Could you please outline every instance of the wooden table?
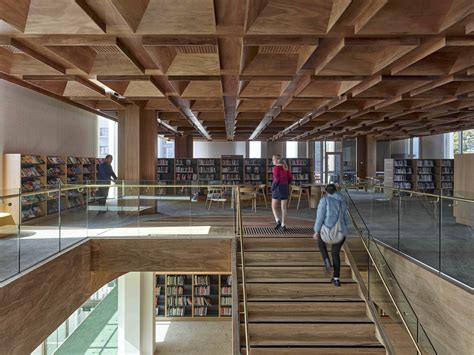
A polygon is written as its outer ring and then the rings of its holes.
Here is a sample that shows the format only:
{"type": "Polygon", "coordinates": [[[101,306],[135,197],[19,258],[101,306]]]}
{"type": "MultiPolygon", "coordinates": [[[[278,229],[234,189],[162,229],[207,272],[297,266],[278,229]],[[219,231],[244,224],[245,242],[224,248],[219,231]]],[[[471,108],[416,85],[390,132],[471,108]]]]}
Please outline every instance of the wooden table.
{"type": "Polygon", "coordinates": [[[310,208],[315,209],[318,205],[322,195],[324,191],[325,184],[309,184],[305,185],[302,185],[303,188],[308,188],[309,190],[309,202],[310,208]]]}

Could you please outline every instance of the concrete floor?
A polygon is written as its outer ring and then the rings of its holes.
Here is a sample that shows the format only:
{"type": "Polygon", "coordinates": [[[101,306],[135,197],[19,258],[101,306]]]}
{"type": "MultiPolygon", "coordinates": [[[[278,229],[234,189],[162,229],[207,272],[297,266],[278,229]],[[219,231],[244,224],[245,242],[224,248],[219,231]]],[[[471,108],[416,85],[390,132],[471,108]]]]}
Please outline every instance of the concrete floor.
{"type": "Polygon", "coordinates": [[[161,321],[156,323],[156,333],[157,344],[156,355],[174,355],[178,354],[197,355],[205,354],[208,355],[224,355],[232,353],[232,322],[227,320],[225,321],[170,321],[172,322],[161,321]]]}
{"type": "MultiPolygon", "coordinates": [[[[401,230],[398,236],[398,199],[386,200],[382,194],[350,191],[350,194],[374,237],[406,253],[436,269],[441,268],[442,272],[470,286],[474,286],[474,228],[456,223],[452,214],[452,206],[447,202],[442,203],[442,239],[439,238],[439,203],[420,198],[410,197],[402,197],[400,219],[401,230]]],[[[178,226],[192,226],[199,222],[201,217],[210,215],[228,217],[231,227],[233,212],[228,201],[224,208],[214,205],[209,211],[204,205],[203,201],[192,203],[188,201],[158,201],[158,214],[144,215],[127,215],[112,211],[98,215],[96,211],[88,211],[84,208],[77,208],[61,216],[61,236],[58,228],[59,222],[58,218],[53,218],[36,225],[23,225],[21,229],[21,238],[0,238],[0,281],[17,273],[56,253],[61,249],[80,241],[85,236],[107,235],[107,231],[122,226],[129,226],[125,232],[141,234],[148,233],[146,228],[161,220],[173,217],[182,217],[178,226]]],[[[314,221],[315,209],[309,209],[306,201],[302,201],[298,212],[294,205],[289,210],[289,217],[304,219],[314,221]]],[[[260,204],[256,215],[267,216],[271,215],[271,209],[260,204]]],[[[244,215],[255,215],[248,206],[243,206],[244,215]]],[[[112,206],[116,205],[112,199],[107,205],[112,206]]]]}

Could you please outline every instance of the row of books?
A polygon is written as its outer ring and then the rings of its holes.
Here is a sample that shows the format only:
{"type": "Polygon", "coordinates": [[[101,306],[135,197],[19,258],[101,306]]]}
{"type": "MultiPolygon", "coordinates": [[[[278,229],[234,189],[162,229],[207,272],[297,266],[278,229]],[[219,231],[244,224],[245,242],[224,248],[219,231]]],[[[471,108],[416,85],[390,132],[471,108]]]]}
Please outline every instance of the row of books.
{"type": "Polygon", "coordinates": [[[221,297],[221,305],[225,305],[229,306],[230,305],[231,307],[232,303],[232,298],[230,297],[221,297]]]}
{"type": "Polygon", "coordinates": [[[168,301],[167,299],[168,305],[168,306],[172,307],[177,306],[181,306],[192,305],[192,302],[191,297],[183,296],[168,296],[168,301]]]}
{"type": "Polygon", "coordinates": [[[210,276],[208,275],[194,275],[194,284],[197,285],[209,285],[210,283],[210,276]]]}
{"type": "Polygon", "coordinates": [[[53,167],[48,167],[47,171],[47,175],[50,176],[60,176],[64,175],[64,171],[58,166],[51,166],[53,167]]]}
{"type": "Polygon", "coordinates": [[[408,167],[404,167],[406,168],[395,168],[394,171],[395,174],[412,174],[412,168],[408,167]]]}
{"type": "Polygon", "coordinates": [[[182,286],[167,286],[167,294],[170,295],[183,295],[184,291],[184,287],[182,286]]]}
{"type": "Polygon", "coordinates": [[[168,275],[166,281],[167,285],[184,285],[185,281],[185,275],[168,275]]]}
{"type": "Polygon", "coordinates": [[[209,295],[210,293],[210,286],[195,286],[194,290],[194,294],[197,295],[209,295]]]}
{"type": "Polygon", "coordinates": [[[23,167],[21,170],[21,178],[25,178],[36,177],[44,176],[44,171],[39,167],[23,167]]]}
{"type": "Polygon", "coordinates": [[[220,312],[221,316],[232,316],[232,308],[228,307],[221,307],[220,312]]]}
{"type": "Polygon", "coordinates": [[[421,167],[417,168],[417,173],[420,174],[432,174],[433,172],[432,168],[428,167],[424,167],[420,168],[421,167]]]}
{"type": "Polygon", "coordinates": [[[21,163],[24,164],[44,164],[44,161],[42,157],[37,155],[22,155],[21,158],[21,163]]]}
{"type": "Polygon", "coordinates": [[[44,212],[42,208],[40,206],[34,205],[26,205],[28,206],[24,206],[23,205],[21,214],[22,218],[22,221],[24,221],[44,216],[44,212]]]}

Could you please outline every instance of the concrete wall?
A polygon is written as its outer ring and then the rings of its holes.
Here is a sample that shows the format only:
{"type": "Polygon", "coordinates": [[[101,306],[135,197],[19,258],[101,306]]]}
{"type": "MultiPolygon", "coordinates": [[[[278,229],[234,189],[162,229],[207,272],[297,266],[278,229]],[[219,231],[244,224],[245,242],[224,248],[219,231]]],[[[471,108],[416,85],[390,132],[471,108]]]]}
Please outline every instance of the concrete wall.
{"type": "Polygon", "coordinates": [[[440,134],[438,135],[428,136],[420,138],[421,142],[421,159],[446,159],[450,158],[450,145],[449,136],[444,134],[440,134]]]}
{"type": "Polygon", "coordinates": [[[201,141],[195,140],[193,144],[193,152],[194,158],[219,158],[223,155],[243,155],[245,158],[247,155],[247,146],[245,141],[236,141],[232,142],[226,141],[201,141]]]}
{"type": "MultiPolygon", "coordinates": [[[[22,153],[95,157],[97,153],[98,120],[96,115],[85,111],[44,95],[29,90],[6,81],[0,80],[0,169],[3,165],[2,159],[4,153],[22,153]]],[[[2,175],[0,171],[0,186],[2,186],[2,175]]]]}

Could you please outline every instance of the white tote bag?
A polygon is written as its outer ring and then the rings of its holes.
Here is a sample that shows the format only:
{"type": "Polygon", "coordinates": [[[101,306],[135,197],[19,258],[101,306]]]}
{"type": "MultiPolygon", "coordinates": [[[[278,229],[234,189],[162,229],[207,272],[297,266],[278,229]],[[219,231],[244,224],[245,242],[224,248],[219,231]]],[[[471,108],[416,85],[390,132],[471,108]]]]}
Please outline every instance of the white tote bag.
{"type": "MultiPolygon", "coordinates": [[[[321,229],[320,234],[322,241],[328,244],[335,244],[339,243],[343,240],[344,236],[342,225],[342,202],[340,202],[339,213],[337,221],[335,225],[331,228],[330,228],[323,224],[321,229]]],[[[329,203],[327,200],[327,207],[326,216],[328,213],[329,203]]]]}

